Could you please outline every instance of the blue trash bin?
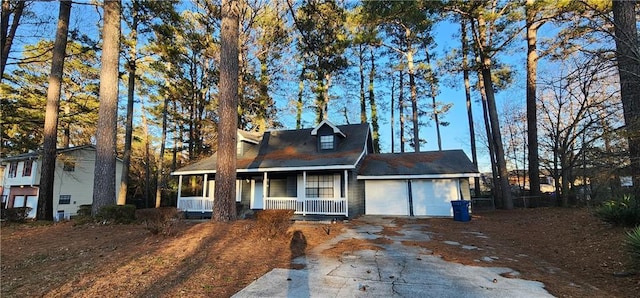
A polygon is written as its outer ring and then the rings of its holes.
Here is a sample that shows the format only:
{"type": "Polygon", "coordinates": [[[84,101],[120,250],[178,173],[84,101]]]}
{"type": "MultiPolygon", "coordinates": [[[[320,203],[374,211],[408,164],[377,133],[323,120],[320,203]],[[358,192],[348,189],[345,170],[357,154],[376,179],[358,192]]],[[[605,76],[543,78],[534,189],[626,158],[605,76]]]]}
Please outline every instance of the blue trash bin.
{"type": "Polygon", "coordinates": [[[469,211],[469,205],[470,201],[466,200],[458,200],[454,201],[451,201],[455,221],[467,222],[471,220],[471,217],[469,211]]]}

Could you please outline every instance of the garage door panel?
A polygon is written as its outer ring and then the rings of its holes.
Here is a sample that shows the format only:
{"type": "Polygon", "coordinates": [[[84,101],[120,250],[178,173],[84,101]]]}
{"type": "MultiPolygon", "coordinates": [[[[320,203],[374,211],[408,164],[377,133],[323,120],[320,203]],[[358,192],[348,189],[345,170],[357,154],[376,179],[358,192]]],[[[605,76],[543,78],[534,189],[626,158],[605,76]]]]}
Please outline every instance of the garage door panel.
{"type": "Polygon", "coordinates": [[[456,181],[451,179],[440,179],[436,180],[412,180],[412,191],[414,215],[419,216],[451,216],[453,215],[450,201],[458,199],[458,191],[456,181]]]}
{"type": "Polygon", "coordinates": [[[366,198],[365,207],[365,213],[371,215],[409,215],[407,182],[403,180],[367,180],[365,183],[365,194],[366,198]]]}

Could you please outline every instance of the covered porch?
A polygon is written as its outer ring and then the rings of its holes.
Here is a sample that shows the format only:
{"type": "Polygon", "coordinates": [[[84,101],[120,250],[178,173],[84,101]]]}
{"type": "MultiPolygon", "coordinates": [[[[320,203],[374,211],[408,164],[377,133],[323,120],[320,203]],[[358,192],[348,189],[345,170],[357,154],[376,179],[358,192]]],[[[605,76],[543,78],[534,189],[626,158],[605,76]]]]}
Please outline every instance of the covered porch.
{"type": "MultiPolygon", "coordinates": [[[[309,171],[287,172],[257,172],[237,173],[236,184],[236,201],[246,207],[253,210],[284,209],[294,210],[295,215],[317,215],[348,216],[348,182],[349,172],[345,170],[331,172],[309,171]]],[[[178,188],[177,208],[189,213],[200,213],[205,214],[213,212],[215,181],[215,173],[204,173],[192,175],[179,175],[178,188]]]]}

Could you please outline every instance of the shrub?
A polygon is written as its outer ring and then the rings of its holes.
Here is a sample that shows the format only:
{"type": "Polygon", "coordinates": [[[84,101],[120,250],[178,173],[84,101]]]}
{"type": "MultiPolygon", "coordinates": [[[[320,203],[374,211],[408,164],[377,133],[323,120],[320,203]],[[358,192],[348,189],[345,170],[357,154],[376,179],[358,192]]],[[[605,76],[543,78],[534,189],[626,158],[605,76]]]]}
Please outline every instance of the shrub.
{"type": "Polygon", "coordinates": [[[92,205],[91,204],[87,204],[85,205],[80,205],[78,208],[77,215],[80,216],[91,216],[92,209],[92,205]]]}
{"type": "Polygon", "coordinates": [[[127,224],[131,223],[135,221],[135,213],[136,209],[135,205],[108,205],[101,208],[98,212],[96,219],[101,222],[106,223],[127,224]]]}
{"type": "Polygon", "coordinates": [[[16,208],[10,208],[2,209],[2,218],[7,220],[5,221],[9,222],[24,222],[32,208],[30,207],[18,207],[16,208]]]}
{"type": "Polygon", "coordinates": [[[637,227],[627,233],[626,241],[626,245],[631,255],[632,262],[634,267],[640,269],[640,224],[637,227]]]}
{"type": "Polygon", "coordinates": [[[261,235],[265,237],[270,239],[274,238],[283,237],[287,235],[287,229],[291,226],[294,210],[261,210],[256,213],[256,227],[255,231],[261,235]]]}
{"type": "Polygon", "coordinates": [[[611,223],[615,225],[628,226],[632,227],[640,224],[640,201],[628,195],[618,200],[611,200],[603,203],[601,207],[597,208],[595,214],[604,221],[611,223]]]}
{"type": "Polygon", "coordinates": [[[135,212],[136,219],[145,224],[145,228],[155,235],[157,234],[170,235],[172,227],[180,221],[184,217],[183,212],[174,207],[163,207],[161,208],[156,208],[140,209],[135,212]]]}

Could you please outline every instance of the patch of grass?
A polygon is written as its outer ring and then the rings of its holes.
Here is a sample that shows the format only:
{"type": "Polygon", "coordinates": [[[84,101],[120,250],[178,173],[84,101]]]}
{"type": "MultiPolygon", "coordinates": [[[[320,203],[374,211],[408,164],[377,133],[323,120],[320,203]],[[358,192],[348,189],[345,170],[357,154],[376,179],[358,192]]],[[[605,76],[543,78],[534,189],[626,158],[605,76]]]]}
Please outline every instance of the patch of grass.
{"type": "Polygon", "coordinates": [[[632,227],[640,224],[640,200],[634,198],[633,196],[627,195],[617,200],[611,200],[603,203],[595,212],[596,216],[605,221],[615,225],[632,227]]]}

